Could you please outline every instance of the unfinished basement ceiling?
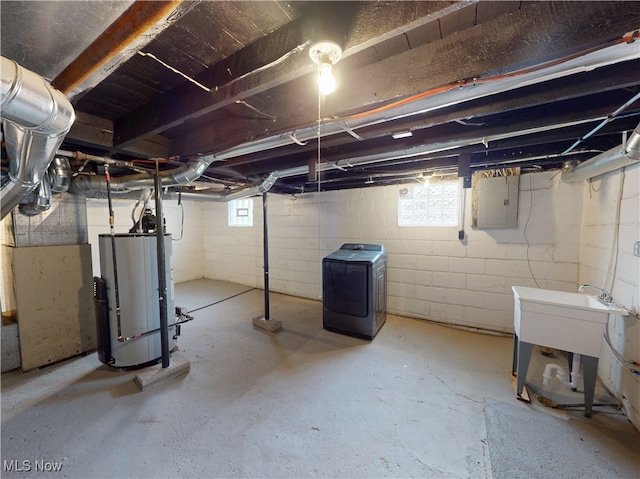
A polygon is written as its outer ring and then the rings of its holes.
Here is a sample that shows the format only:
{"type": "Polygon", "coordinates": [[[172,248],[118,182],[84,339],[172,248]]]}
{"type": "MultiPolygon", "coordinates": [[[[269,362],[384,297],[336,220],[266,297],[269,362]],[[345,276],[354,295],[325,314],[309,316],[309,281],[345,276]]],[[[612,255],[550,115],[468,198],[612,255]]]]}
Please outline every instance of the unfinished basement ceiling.
{"type": "MultiPolygon", "coordinates": [[[[423,171],[446,170],[468,175],[475,169],[519,166],[537,169],[560,168],[565,161],[582,161],[617,145],[640,121],[640,101],[630,101],[640,93],[640,3],[623,1],[589,2],[449,1],[399,2],[167,1],[155,24],[132,29],[143,13],[131,14],[129,8],[157,2],[14,2],[3,0],[0,4],[2,23],[1,54],[46,78],[70,97],[78,118],[61,148],[126,159],[164,158],[163,169],[175,168],[201,155],[215,155],[198,183],[242,184],[258,182],[273,171],[287,172],[275,184],[272,191],[288,193],[319,189],[313,171],[320,169],[320,190],[389,184],[407,180],[423,171]],[[308,54],[310,43],[326,39],[340,42],[343,58],[333,67],[339,86],[334,94],[319,97],[315,84],[316,68],[308,54]],[[100,66],[94,71],[82,63],[82,51],[104,52],[115,43],[111,35],[99,37],[114,22],[119,22],[118,33],[131,27],[133,34],[117,46],[115,55],[92,54],[91,60],[100,66]],[[391,134],[408,131],[413,135],[395,140],[391,134]],[[86,76],[75,86],[72,77],[79,72],[86,76]],[[607,118],[611,119],[595,133],[588,135],[607,118]]],[[[111,174],[131,174],[124,168],[111,174]]]]}

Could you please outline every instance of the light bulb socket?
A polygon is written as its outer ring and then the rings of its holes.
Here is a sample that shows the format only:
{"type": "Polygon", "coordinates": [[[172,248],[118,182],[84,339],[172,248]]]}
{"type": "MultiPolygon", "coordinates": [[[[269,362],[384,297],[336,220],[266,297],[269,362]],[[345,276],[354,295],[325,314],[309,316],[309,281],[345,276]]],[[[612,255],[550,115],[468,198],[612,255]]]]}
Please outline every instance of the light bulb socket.
{"type": "Polygon", "coordinates": [[[342,56],[342,48],[337,43],[330,41],[320,41],[311,45],[309,52],[309,56],[314,63],[319,64],[328,63],[332,65],[338,62],[342,56]]]}

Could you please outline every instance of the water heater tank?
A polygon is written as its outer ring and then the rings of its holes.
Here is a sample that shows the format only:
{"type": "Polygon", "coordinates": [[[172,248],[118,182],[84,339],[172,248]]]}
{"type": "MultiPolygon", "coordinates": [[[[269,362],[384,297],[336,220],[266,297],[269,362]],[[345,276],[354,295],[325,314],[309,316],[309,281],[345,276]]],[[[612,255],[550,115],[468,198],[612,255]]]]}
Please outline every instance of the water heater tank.
{"type": "MultiPolygon", "coordinates": [[[[157,237],[155,233],[129,233],[112,235],[104,234],[99,236],[100,268],[106,298],[103,318],[98,317],[99,357],[102,362],[117,368],[134,369],[157,363],[162,356],[160,325],[158,282],[157,237]],[[120,309],[120,331],[118,331],[118,319],[116,309],[116,275],[120,309]],[[119,336],[125,338],[131,337],[142,334],[139,338],[126,341],[118,341],[119,336]],[[115,246],[116,270],[113,263],[113,247],[115,246]]],[[[167,307],[168,323],[173,325],[175,307],[173,278],[171,269],[172,249],[171,234],[165,234],[165,272],[167,291],[167,307]]],[[[169,350],[175,349],[176,344],[175,326],[169,326],[169,350]]],[[[99,302],[96,295],[96,310],[99,302]]]]}

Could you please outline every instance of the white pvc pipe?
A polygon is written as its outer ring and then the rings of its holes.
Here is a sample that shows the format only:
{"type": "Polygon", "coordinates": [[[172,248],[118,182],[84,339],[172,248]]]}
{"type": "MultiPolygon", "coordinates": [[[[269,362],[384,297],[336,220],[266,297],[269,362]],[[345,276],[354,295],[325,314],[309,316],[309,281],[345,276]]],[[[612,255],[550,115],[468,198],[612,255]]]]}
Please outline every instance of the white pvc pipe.
{"type": "Polygon", "coordinates": [[[572,389],[577,389],[580,378],[580,370],[581,358],[580,354],[573,354],[571,380],[567,382],[567,376],[565,371],[562,366],[554,363],[548,363],[545,367],[543,374],[543,385],[548,386],[553,376],[553,371],[556,371],[556,378],[564,385],[572,389]]]}
{"type": "Polygon", "coordinates": [[[550,382],[553,377],[553,371],[560,372],[564,376],[565,374],[564,369],[560,365],[553,363],[548,363],[545,367],[543,374],[543,385],[548,386],[550,382]]]}

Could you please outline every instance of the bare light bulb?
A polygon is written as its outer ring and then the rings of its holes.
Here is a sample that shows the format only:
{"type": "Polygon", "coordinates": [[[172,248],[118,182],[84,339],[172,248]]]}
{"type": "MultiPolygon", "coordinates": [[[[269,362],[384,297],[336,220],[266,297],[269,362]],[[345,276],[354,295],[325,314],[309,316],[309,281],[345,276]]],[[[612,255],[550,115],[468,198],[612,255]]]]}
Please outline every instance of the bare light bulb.
{"type": "Polygon", "coordinates": [[[326,95],[330,94],[334,92],[336,88],[336,81],[332,73],[332,65],[329,63],[321,63],[319,66],[319,70],[318,83],[319,89],[322,94],[326,95]]]}

